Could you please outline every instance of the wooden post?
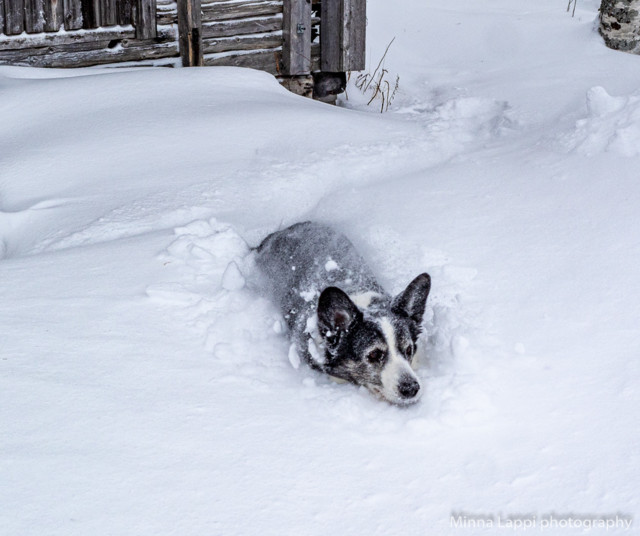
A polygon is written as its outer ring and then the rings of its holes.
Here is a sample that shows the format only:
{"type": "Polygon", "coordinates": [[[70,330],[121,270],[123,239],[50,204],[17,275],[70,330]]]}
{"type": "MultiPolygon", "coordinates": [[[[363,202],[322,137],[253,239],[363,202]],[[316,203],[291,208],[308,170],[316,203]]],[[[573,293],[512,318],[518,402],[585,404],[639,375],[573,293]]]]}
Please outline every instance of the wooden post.
{"type": "Polygon", "coordinates": [[[137,0],[136,39],[151,39],[157,37],[156,14],[156,0],[137,0]]]}
{"type": "Polygon", "coordinates": [[[44,30],[48,32],[57,32],[62,26],[64,17],[63,0],[45,0],[44,5],[44,17],[45,21],[44,30]]]}
{"type": "Polygon", "coordinates": [[[8,35],[14,35],[22,33],[24,30],[24,0],[5,0],[5,33],[8,35]]]}
{"type": "Polygon", "coordinates": [[[83,19],[81,1],[79,0],[62,0],[64,13],[64,26],[66,30],[73,30],[83,28],[83,19]]]}
{"type": "Polygon", "coordinates": [[[321,9],[321,70],[325,72],[346,72],[356,70],[361,70],[365,68],[366,24],[366,0],[322,0],[321,9]]]}
{"type": "Polygon", "coordinates": [[[291,76],[309,74],[311,70],[311,0],[284,0],[283,9],[283,74],[291,76]]]}
{"type": "Polygon", "coordinates": [[[201,0],[177,0],[178,12],[179,40],[179,46],[183,67],[204,66],[202,43],[202,23],[201,0]]]}

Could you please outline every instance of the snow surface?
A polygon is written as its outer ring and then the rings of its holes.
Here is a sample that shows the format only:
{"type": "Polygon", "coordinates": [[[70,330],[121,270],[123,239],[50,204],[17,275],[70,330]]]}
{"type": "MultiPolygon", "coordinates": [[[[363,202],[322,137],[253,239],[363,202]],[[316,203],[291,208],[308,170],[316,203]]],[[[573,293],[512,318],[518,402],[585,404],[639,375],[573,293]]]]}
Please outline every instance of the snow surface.
{"type": "MultiPolygon", "coordinates": [[[[452,511],[472,516],[535,516],[540,533],[544,516],[635,516],[639,513],[640,447],[639,275],[640,57],[607,50],[595,30],[598,1],[579,1],[574,19],[566,13],[566,0],[456,0],[442,5],[410,0],[398,11],[382,0],[369,0],[368,53],[371,71],[394,36],[385,64],[391,81],[400,76],[399,90],[387,114],[378,114],[352,83],[340,108],[290,95],[265,73],[229,68],[59,71],[0,67],[0,505],[0,533],[10,535],[251,535],[470,534],[511,530],[451,526],[452,511]],[[420,403],[407,409],[391,406],[350,385],[334,383],[295,361],[276,308],[256,292],[249,248],[277,228],[309,218],[330,223],[350,237],[390,291],[397,292],[424,269],[433,276],[420,374],[426,393],[420,403]]],[[[584,533],[584,529],[557,525],[543,531],[548,534],[584,533]]]]}

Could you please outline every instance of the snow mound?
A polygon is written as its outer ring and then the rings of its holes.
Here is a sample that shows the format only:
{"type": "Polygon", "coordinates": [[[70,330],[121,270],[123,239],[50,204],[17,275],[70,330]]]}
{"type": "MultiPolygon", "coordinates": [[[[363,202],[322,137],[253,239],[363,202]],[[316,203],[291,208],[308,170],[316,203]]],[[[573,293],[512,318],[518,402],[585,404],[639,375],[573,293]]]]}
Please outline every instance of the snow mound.
{"type": "Polygon", "coordinates": [[[574,150],[584,155],[589,156],[604,152],[610,152],[626,157],[632,157],[640,155],[640,91],[627,96],[612,97],[603,87],[598,86],[590,89],[587,93],[586,101],[587,109],[587,116],[577,121],[573,132],[566,137],[565,144],[569,150],[574,150]]]}

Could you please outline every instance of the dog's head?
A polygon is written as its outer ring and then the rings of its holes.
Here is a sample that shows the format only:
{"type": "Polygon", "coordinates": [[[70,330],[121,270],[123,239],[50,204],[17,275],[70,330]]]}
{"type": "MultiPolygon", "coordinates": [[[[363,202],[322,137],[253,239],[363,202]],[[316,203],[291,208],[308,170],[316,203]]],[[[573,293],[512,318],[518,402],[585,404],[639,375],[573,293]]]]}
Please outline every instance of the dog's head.
{"type": "Polygon", "coordinates": [[[319,332],[324,342],[327,354],[324,369],[328,374],[355,384],[364,386],[372,392],[395,404],[409,404],[417,401],[421,395],[421,385],[411,366],[415,353],[426,303],[431,284],[430,275],[423,273],[414,279],[403,292],[393,299],[374,303],[363,312],[346,293],[336,287],[328,287],[320,294],[317,311],[319,332]]]}

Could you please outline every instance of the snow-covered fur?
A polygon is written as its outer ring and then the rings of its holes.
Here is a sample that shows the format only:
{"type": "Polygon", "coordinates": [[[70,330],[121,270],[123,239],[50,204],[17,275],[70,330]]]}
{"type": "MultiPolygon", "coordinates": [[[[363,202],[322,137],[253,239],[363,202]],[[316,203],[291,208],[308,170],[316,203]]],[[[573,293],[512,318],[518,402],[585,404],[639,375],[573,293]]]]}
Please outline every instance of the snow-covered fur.
{"type": "Polygon", "coordinates": [[[393,298],[381,287],[364,261],[346,237],[327,226],[311,222],[303,222],[274,233],[265,238],[256,251],[256,264],[264,275],[266,287],[280,307],[290,330],[298,355],[313,367],[339,379],[364,386],[373,393],[393,403],[404,404],[416,402],[421,397],[421,385],[411,366],[415,356],[425,307],[430,288],[430,275],[423,273],[416,277],[401,294],[393,298]]]}

